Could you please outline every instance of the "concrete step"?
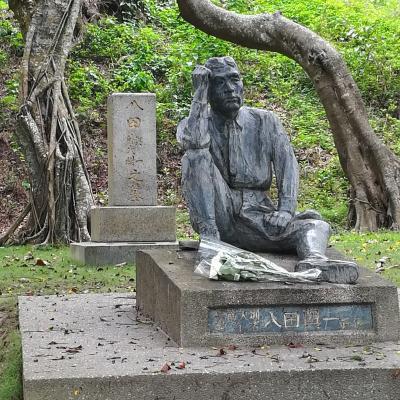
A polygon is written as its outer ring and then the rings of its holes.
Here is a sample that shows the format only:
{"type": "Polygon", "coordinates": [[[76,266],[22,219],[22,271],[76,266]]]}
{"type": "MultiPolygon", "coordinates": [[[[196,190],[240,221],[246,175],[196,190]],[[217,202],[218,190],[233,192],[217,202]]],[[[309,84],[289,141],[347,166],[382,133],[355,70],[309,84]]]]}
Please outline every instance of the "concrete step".
{"type": "Polygon", "coordinates": [[[178,241],[173,241],[169,242],[94,242],[72,243],[70,247],[71,258],[83,264],[96,266],[101,265],[113,265],[125,262],[134,263],[136,259],[136,255],[137,251],[142,250],[160,249],[169,250],[176,250],[178,247],[178,241]]]}
{"type": "Polygon", "coordinates": [[[224,348],[200,347],[179,348],[151,323],[137,318],[134,294],[89,294],[91,295],[19,297],[20,326],[22,338],[24,400],[190,400],[267,400],[327,400],[400,400],[400,346],[398,342],[372,343],[362,346],[328,346],[324,345],[304,346],[300,343],[283,346],[264,346],[256,348],[233,344],[224,348]]]}

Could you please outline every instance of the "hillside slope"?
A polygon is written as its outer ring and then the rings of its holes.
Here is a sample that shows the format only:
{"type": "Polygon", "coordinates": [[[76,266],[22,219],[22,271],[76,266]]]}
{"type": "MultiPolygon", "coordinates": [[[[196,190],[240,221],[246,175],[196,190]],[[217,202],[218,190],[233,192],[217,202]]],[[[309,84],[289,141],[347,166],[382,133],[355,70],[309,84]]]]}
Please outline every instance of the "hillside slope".
{"type": "MultiPolygon", "coordinates": [[[[173,2],[144,0],[144,6],[139,14],[133,9],[118,14],[118,18],[105,16],[87,26],[81,41],[71,55],[68,67],[68,83],[81,128],[85,147],[85,155],[96,198],[99,204],[107,204],[107,182],[105,105],[107,96],[113,92],[130,92],[151,91],[157,94],[159,202],[184,207],[179,190],[179,160],[181,155],[175,140],[175,128],[179,120],[188,114],[191,92],[191,72],[197,63],[202,63],[211,56],[230,55],[236,59],[244,75],[247,104],[273,110],[280,115],[295,148],[301,169],[300,208],[316,208],[335,226],[345,226],[348,185],[340,169],[339,162],[323,109],[307,76],[294,62],[278,54],[259,52],[238,47],[207,36],[182,21],[173,2]]],[[[311,0],[306,3],[299,0],[230,0],[224,1],[225,7],[244,13],[273,12],[279,10],[285,15],[309,27],[331,42],[342,52],[362,92],[370,113],[371,121],[376,133],[400,156],[400,23],[400,6],[396,0],[382,1],[311,0]]],[[[30,187],[13,137],[18,87],[18,66],[22,52],[22,39],[5,2],[0,0],[0,195],[2,202],[0,213],[0,232],[8,226],[26,201],[26,190],[30,187]]]]}

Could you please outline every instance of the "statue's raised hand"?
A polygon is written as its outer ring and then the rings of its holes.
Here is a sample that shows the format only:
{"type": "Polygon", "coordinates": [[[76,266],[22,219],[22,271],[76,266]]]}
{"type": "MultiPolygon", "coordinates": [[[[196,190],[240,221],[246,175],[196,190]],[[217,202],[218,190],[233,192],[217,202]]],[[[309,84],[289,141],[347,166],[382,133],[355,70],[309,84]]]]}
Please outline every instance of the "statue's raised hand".
{"type": "Polygon", "coordinates": [[[195,101],[207,103],[207,99],[209,83],[211,72],[208,68],[198,65],[194,70],[192,74],[192,80],[194,92],[193,100],[195,101]]]}
{"type": "Polygon", "coordinates": [[[190,110],[189,117],[178,125],[177,135],[178,140],[185,149],[200,149],[207,148],[210,142],[210,138],[208,130],[208,94],[209,82],[211,71],[203,66],[197,66],[192,73],[192,79],[194,92],[190,110]]]}

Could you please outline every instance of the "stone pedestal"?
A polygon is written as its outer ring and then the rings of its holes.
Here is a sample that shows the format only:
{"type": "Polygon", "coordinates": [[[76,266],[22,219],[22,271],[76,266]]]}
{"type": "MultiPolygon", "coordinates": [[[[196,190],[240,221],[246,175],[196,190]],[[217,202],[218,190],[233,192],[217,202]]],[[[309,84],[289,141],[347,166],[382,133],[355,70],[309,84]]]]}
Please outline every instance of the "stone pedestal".
{"type": "MultiPolygon", "coordinates": [[[[360,277],[357,284],[351,285],[322,283],[318,284],[301,284],[289,285],[274,282],[256,283],[211,281],[193,274],[197,252],[155,251],[139,252],[137,260],[137,306],[140,313],[154,321],[158,326],[180,346],[222,346],[230,344],[256,346],[295,343],[316,345],[321,343],[346,345],[365,344],[374,341],[394,341],[399,339],[399,307],[396,287],[367,269],[360,267],[360,277]]],[[[296,261],[296,257],[267,254],[267,258],[289,270],[293,270],[296,261]]],[[[331,258],[340,258],[340,254],[329,252],[331,258]]]]}
{"type": "Polygon", "coordinates": [[[156,103],[154,94],[112,94],[108,100],[108,182],[109,206],[91,209],[91,242],[85,243],[75,243],[71,245],[71,256],[78,261],[86,264],[101,265],[125,262],[134,262],[137,249],[162,248],[177,248],[176,233],[175,208],[169,207],[157,206],[156,136],[156,103]]]}
{"type": "Polygon", "coordinates": [[[143,206],[139,207],[112,207],[96,208],[92,209],[91,216],[92,222],[91,231],[92,241],[97,242],[125,242],[129,241],[134,242],[147,242],[151,241],[160,242],[170,242],[176,240],[176,216],[175,207],[153,206],[143,206]]]}

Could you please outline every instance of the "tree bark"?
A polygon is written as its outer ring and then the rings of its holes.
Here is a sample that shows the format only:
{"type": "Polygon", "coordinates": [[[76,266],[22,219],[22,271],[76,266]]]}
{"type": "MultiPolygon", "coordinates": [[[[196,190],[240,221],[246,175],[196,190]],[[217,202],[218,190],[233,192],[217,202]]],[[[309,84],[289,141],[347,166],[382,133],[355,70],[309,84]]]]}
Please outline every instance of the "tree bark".
{"type": "Polygon", "coordinates": [[[87,227],[87,216],[93,201],[89,178],[84,164],[79,127],[75,118],[64,80],[64,73],[66,61],[74,41],[74,32],[81,9],[81,0],[14,0],[9,3],[19,21],[25,37],[25,47],[21,70],[21,106],[17,121],[16,134],[27,164],[30,175],[30,201],[29,216],[23,230],[22,242],[49,243],[91,240],[87,227]],[[29,5],[31,12],[27,12],[29,5]]]}
{"type": "Polygon", "coordinates": [[[182,17],[187,21],[208,34],[246,47],[277,52],[283,54],[299,63],[311,79],[316,89],[327,114],[342,167],[351,185],[351,198],[349,220],[358,231],[375,230],[382,227],[396,229],[400,229],[400,160],[380,140],[373,131],[368,121],[367,113],[358,88],[340,54],[328,43],[312,31],[284,17],[279,13],[250,16],[233,13],[214,5],[209,0],[177,0],[182,17]]]}

